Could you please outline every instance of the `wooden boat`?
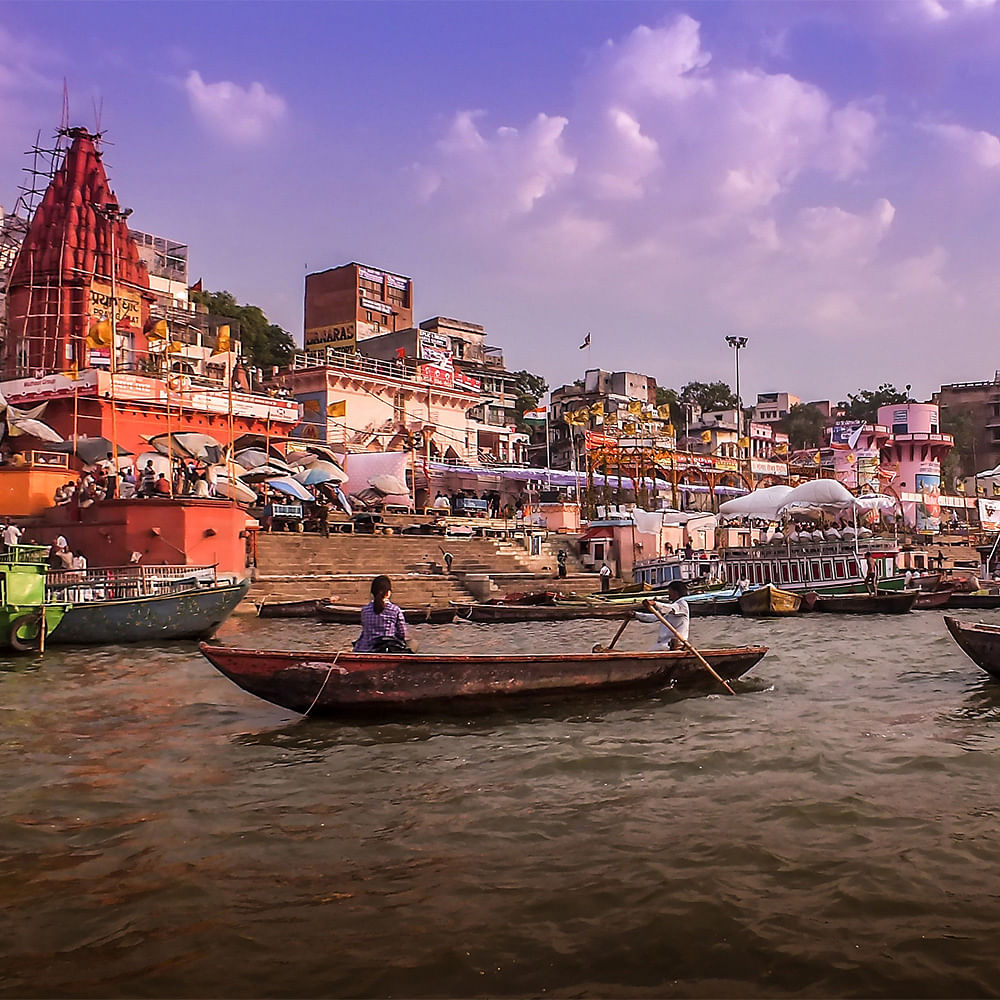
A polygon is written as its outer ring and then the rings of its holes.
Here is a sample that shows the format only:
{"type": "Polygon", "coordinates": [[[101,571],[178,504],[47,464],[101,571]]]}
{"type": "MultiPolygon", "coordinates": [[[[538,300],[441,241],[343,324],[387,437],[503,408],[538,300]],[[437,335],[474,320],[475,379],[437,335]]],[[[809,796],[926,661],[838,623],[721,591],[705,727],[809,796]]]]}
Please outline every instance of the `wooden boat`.
{"type": "Polygon", "coordinates": [[[250,579],[232,582],[216,580],[212,567],[154,566],[49,573],[48,590],[50,597],[67,601],[67,608],[57,631],[46,640],[52,644],[110,644],[205,638],[210,637],[245,597],[250,587],[250,579]]]}
{"type": "Polygon", "coordinates": [[[329,602],[322,600],[305,600],[286,602],[270,602],[266,598],[257,605],[257,615],[262,618],[301,618],[318,617],[318,607],[329,602]]]}
{"type": "MultiPolygon", "coordinates": [[[[402,607],[407,624],[411,625],[422,624],[448,624],[454,621],[464,607],[471,605],[429,606],[422,607],[402,607]]],[[[355,625],[360,626],[362,607],[340,605],[327,602],[318,602],[317,613],[320,620],[331,623],[355,625]]]]}
{"type": "Polygon", "coordinates": [[[576,600],[572,601],[557,601],[551,604],[489,603],[477,603],[455,606],[461,618],[481,623],[545,622],[613,618],[622,618],[642,602],[637,599],[631,606],[620,602],[604,602],[596,600],[576,600]]]}
{"type": "Polygon", "coordinates": [[[953,593],[950,588],[937,591],[922,591],[918,592],[913,605],[913,610],[925,610],[941,608],[948,606],[953,593]]]}
{"type": "MultiPolygon", "coordinates": [[[[716,683],[693,655],[686,651],[621,652],[617,651],[564,654],[479,655],[359,654],[326,650],[292,652],[238,649],[201,643],[201,652],[219,671],[251,694],[287,709],[310,715],[385,715],[441,709],[502,708],[523,699],[569,697],[604,692],[661,688],[670,684],[716,683]]],[[[766,646],[700,650],[703,656],[722,677],[730,681],[743,675],[767,653],[766,646]]]]}
{"type": "Polygon", "coordinates": [[[952,592],[947,604],[947,608],[962,609],[993,609],[1000,608],[1000,593],[990,592],[982,592],[964,593],[952,592]]]}
{"type": "Polygon", "coordinates": [[[0,579],[2,585],[0,599],[0,647],[19,652],[31,652],[43,649],[46,642],[52,642],[51,633],[60,626],[66,611],[66,603],[46,595],[46,577],[49,546],[5,545],[0,556],[0,579]]]}
{"type": "Polygon", "coordinates": [[[779,617],[795,615],[799,612],[802,601],[801,595],[780,589],[770,584],[740,593],[738,600],[740,611],[746,617],[779,617]]]}
{"type": "Polygon", "coordinates": [[[915,590],[880,592],[876,595],[864,594],[830,595],[818,594],[813,610],[818,613],[861,614],[902,614],[911,611],[918,596],[915,590]]]}
{"type": "Polygon", "coordinates": [[[1000,678],[1000,627],[981,623],[964,623],[953,617],[945,615],[944,618],[945,624],[958,645],[974,662],[994,677],[1000,678]]]}
{"type": "MultiPolygon", "coordinates": [[[[740,615],[739,592],[736,588],[690,595],[685,598],[691,617],[697,617],[723,615],[740,615]]],[[[667,597],[665,602],[669,603],[671,598],[667,597]]]]}

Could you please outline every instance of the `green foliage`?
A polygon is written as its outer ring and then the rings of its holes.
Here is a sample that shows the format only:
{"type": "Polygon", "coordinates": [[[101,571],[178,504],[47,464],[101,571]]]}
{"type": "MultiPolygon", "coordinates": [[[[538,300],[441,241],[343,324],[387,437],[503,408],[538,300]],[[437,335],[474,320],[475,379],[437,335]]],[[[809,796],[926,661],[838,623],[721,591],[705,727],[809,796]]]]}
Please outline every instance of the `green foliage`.
{"type": "Polygon", "coordinates": [[[260,307],[251,305],[239,305],[233,295],[227,291],[215,292],[191,292],[191,299],[195,302],[206,306],[211,315],[233,318],[239,321],[239,334],[244,358],[249,364],[261,367],[267,374],[273,366],[287,366],[295,349],[295,344],[290,334],[278,325],[270,323],[260,307]]]}
{"type": "Polygon", "coordinates": [[[514,389],[516,394],[514,406],[517,416],[517,425],[519,430],[530,433],[534,428],[524,423],[523,418],[525,411],[537,408],[540,399],[548,389],[548,385],[542,377],[526,370],[521,370],[515,373],[514,389]]]}
{"type": "Polygon", "coordinates": [[[789,437],[789,444],[792,449],[819,448],[826,446],[826,418],[816,407],[800,403],[793,406],[786,417],[780,423],[789,437]]]}
{"type": "Polygon", "coordinates": [[[942,480],[952,489],[956,479],[973,475],[977,472],[976,443],[977,424],[974,412],[970,407],[951,407],[941,406],[940,411],[940,425],[942,433],[947,433],[953,435],[955,442],[953,449],[948,453],[942,463],[942,480]]]}
{"type": "Polygon", "coordinates": [[[680,427],[683,423],[683,409],[679,395],[674,389],[657,385],[656,390],[655,402],[657,407],[669,404],[671,421],[675,427],[680,427]]]}
{"type": "Polygon", "coordinates": [[[726,382],[720,380],[711,383],[691,382],[682,387],[679,396],[680,402],[687,402],[697,404],[704,411],[714,411],[734,408],[738,406],[738,399],[726,382]]]}
{"type": "Polygon", "coordinates": [[[856,394],[848,394],[848,402],[841,401],[838,405],[844,408],[844,418],[851,420],[859,420],[874,424],[877,419],[877,412],[880,407],[914,401],[909,394],[910,386],[905,386],[905,391],[899,391],[890,383],[883,383],[875,390],[861,390],[856,394]]]}

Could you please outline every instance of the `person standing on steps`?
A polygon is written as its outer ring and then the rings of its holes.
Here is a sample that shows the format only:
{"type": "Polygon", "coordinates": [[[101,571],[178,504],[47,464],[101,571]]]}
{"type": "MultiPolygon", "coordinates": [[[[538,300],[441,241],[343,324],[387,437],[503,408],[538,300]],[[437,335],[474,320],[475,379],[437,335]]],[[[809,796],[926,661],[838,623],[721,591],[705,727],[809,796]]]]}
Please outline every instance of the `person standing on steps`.
{"type": "Polygon", "coordinates": [[[601,583],[601,589],[602,593],[609,591],[612,572],[607,562],[603,562],[599,572],[601,583]]]}
{"type": "Polygon", "coordinates": [[[567,555],[566,550],[561,548],[557,553],[558,573],[558,577],[561,579],[566,577],[567,573],[567,555]]]}
{"type": "Polygon", "coordinates": [[[442,551],[446,573],[450,574],[452,569],[453,555],[450,551],[445,550],[439,546],[441,553],[442,551]]]}

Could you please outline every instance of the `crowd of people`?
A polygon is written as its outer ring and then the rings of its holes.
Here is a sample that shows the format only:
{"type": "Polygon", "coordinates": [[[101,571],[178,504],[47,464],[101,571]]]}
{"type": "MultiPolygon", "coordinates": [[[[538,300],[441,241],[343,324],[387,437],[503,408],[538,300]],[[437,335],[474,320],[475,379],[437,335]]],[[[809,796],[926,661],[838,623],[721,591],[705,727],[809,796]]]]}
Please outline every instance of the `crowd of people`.
{"type": "Polygon", "coordinates": [[[83,470],[77,479],[67,481],[55,490],[54,501],[56,505],[76,504],[83,509],[100,500],[187,496],[207,498],[213,495],[206,467],[192,460],[174,460],[172,481],[163,470],[157,471],[151,458],[143,464],[116,467],[110,453],[105,460],[83,470]]]}

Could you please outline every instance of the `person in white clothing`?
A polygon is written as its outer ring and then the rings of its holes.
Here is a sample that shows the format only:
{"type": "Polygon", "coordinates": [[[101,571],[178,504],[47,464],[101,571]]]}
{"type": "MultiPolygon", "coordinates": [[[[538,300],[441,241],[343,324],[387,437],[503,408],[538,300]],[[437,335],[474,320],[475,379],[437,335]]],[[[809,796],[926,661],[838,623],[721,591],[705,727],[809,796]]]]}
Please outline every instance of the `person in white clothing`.
{"type": "Polygon", "coordinates": [[[610,583],[612,575],[612,571],[608,564],[604,562],[601,567],[599,573],[601,584],[601,588],[602,592],[608,592],[610,589],[610,583]]]}
{"type": "Polygon", "coordinates": [[[3,541],[6,546],[18,545],[22,534],[22,529],[14,524],[9,524],[3,531],[2,537],[3,541]]]}
{"type": "MultiPolygon", "coordinates": [[[[684,581],[674,580],[667,585],[667,592],[673,602],[669,604],[646,601],[642,602],[647,606],[651,603],[676,631],[682,640],[687,641],[689,636],[690,616],[686,599],[687,589],[684,581]]],[[[654,650],[682,648],[682,644],[676,635],[653,614],[637,611],[634,616],[637,620],[648,623],[660,622],[660,630],[654,650]]]]}

